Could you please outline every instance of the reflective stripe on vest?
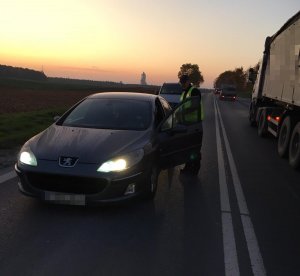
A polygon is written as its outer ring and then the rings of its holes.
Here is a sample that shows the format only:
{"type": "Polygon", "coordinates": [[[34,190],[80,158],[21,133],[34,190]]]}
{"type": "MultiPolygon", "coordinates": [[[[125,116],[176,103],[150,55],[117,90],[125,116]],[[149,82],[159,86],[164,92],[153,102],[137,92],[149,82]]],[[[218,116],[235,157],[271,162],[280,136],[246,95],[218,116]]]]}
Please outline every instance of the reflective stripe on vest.
{"type": "MultiPolygon", "coordinates": [[[[200,111],[201,113],[200,115],[201,121],[204,119],[204,113],[203,109],[202,98],[201,99],[200,105],[201,111],[200,111]]],[[[185,99],[189,98],[190,97],[191,97],[192,90],[196,87],[191,86],[186,95],[186,98],[185,99]]],[[[184,96],[185,92],[183,92],[180,97],[180,102],[182,103],[184,99],[184,96]]],[[[191,104],[192,103],[188,104],[191,105],[191,104]]],[[[191,106],[186,106],[189,107],[191,106]]]]}

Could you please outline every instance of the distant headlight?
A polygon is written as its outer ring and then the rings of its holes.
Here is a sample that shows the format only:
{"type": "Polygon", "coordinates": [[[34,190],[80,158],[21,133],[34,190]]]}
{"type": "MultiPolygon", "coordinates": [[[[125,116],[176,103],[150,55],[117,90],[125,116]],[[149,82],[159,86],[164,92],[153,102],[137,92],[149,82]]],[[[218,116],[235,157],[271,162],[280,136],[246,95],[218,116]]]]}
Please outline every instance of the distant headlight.
{"type": "Polygon", "coordinates": [[[99,172],[104,172],[121,171],[125,170],[133,166],[142,160],[142,159],[144,155],[144,149],[140,149],[138,150],[130,153],[123,156],[118,157],[108,161],[102,164],[97,170],[99,172]]]}
{"type": "Polygon", "coordinates": [[[19,161],[24,164],[32,166],[37,166],[37,161],[35,156],[29,148],[27,147],[28,148],[21,149],[21,151],[19,157],[19,161]]]}

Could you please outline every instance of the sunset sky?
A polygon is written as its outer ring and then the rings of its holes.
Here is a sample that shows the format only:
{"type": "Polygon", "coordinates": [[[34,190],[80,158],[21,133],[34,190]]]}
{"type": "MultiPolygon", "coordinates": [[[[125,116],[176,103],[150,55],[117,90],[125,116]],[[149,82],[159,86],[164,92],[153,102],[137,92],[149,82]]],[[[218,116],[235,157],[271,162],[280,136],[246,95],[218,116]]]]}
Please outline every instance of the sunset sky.
{"type": "Polygon", "coordinates": [[[256,64],[262,55],[265,37],[273,34],[292,16],[300,9],[300,0],[254,0],[250,1],[230,0],[154,0],[150,1],[132,0],[0,0],[0,42],[0,64],[43,70],[47,76],[114,81],[128,83],[139,83],[143,70],[147,76],[147,83],[160,85],[164,82],[178,81],[177,76],[180,66],[184,63],[198,63],[205,80],[202,87],[212,87],[214,79],[222,72],[242,66],[246,69],[256,64]]]}

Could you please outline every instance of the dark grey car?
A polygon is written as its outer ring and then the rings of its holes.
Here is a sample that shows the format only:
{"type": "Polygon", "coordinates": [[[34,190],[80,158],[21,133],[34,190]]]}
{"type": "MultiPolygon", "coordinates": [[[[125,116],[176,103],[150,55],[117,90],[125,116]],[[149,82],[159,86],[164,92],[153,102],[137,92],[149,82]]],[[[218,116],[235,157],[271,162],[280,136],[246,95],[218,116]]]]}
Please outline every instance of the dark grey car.
{"type": "Polygon", "coordinates": [[[178,83],[163,83],[163,84],[160,89],[159,94],[162,97],[167,100],[170,105],[172,108],[173,110],[180,102],[180,97],[183,91],[182,86],[178,83]]]}
{"type": "Polygon", "coordinates": [[[228,100],[235,101],[237,96],[236,88],[233,86],[230,86],[222,88],[220,93],[219,95],[219,99],[222,100],[228,100]]]}
{"type": "MultiPolygon", "coordinates": [[[[187,101],[172,112],[167,102],[161,96],[140,93],[114,92],[94,94],[82,100],[69,110],[52,125],[26,142],[20,152],[15,169],[20,179],[19,188],[23,194],[41,199],[49,202],[82,205],[90,203],[115,203],[141,195],[152,198],[156,195],[159,170],[185,163],[201,145],[201,138],[202,126],[201,122],[185,123],[184,116],[186,111],[185,104],[191,104],[187,101]]],[[[189,101],[196,101],[192,97],[189,101]]]]}

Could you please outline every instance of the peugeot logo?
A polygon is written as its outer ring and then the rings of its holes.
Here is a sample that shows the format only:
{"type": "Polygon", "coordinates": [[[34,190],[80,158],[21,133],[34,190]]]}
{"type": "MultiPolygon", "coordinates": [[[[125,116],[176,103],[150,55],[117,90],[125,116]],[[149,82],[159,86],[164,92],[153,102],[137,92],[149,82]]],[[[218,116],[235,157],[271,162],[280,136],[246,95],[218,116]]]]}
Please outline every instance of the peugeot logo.
{"type": "Polygon", "coordinates": [[[78,161],[78,158],[74,157],[68,157],[62,156],[60,157],[59,158],[59,165],[62,167],[73,167],[75,166],[77,161],[78,161]]]}

